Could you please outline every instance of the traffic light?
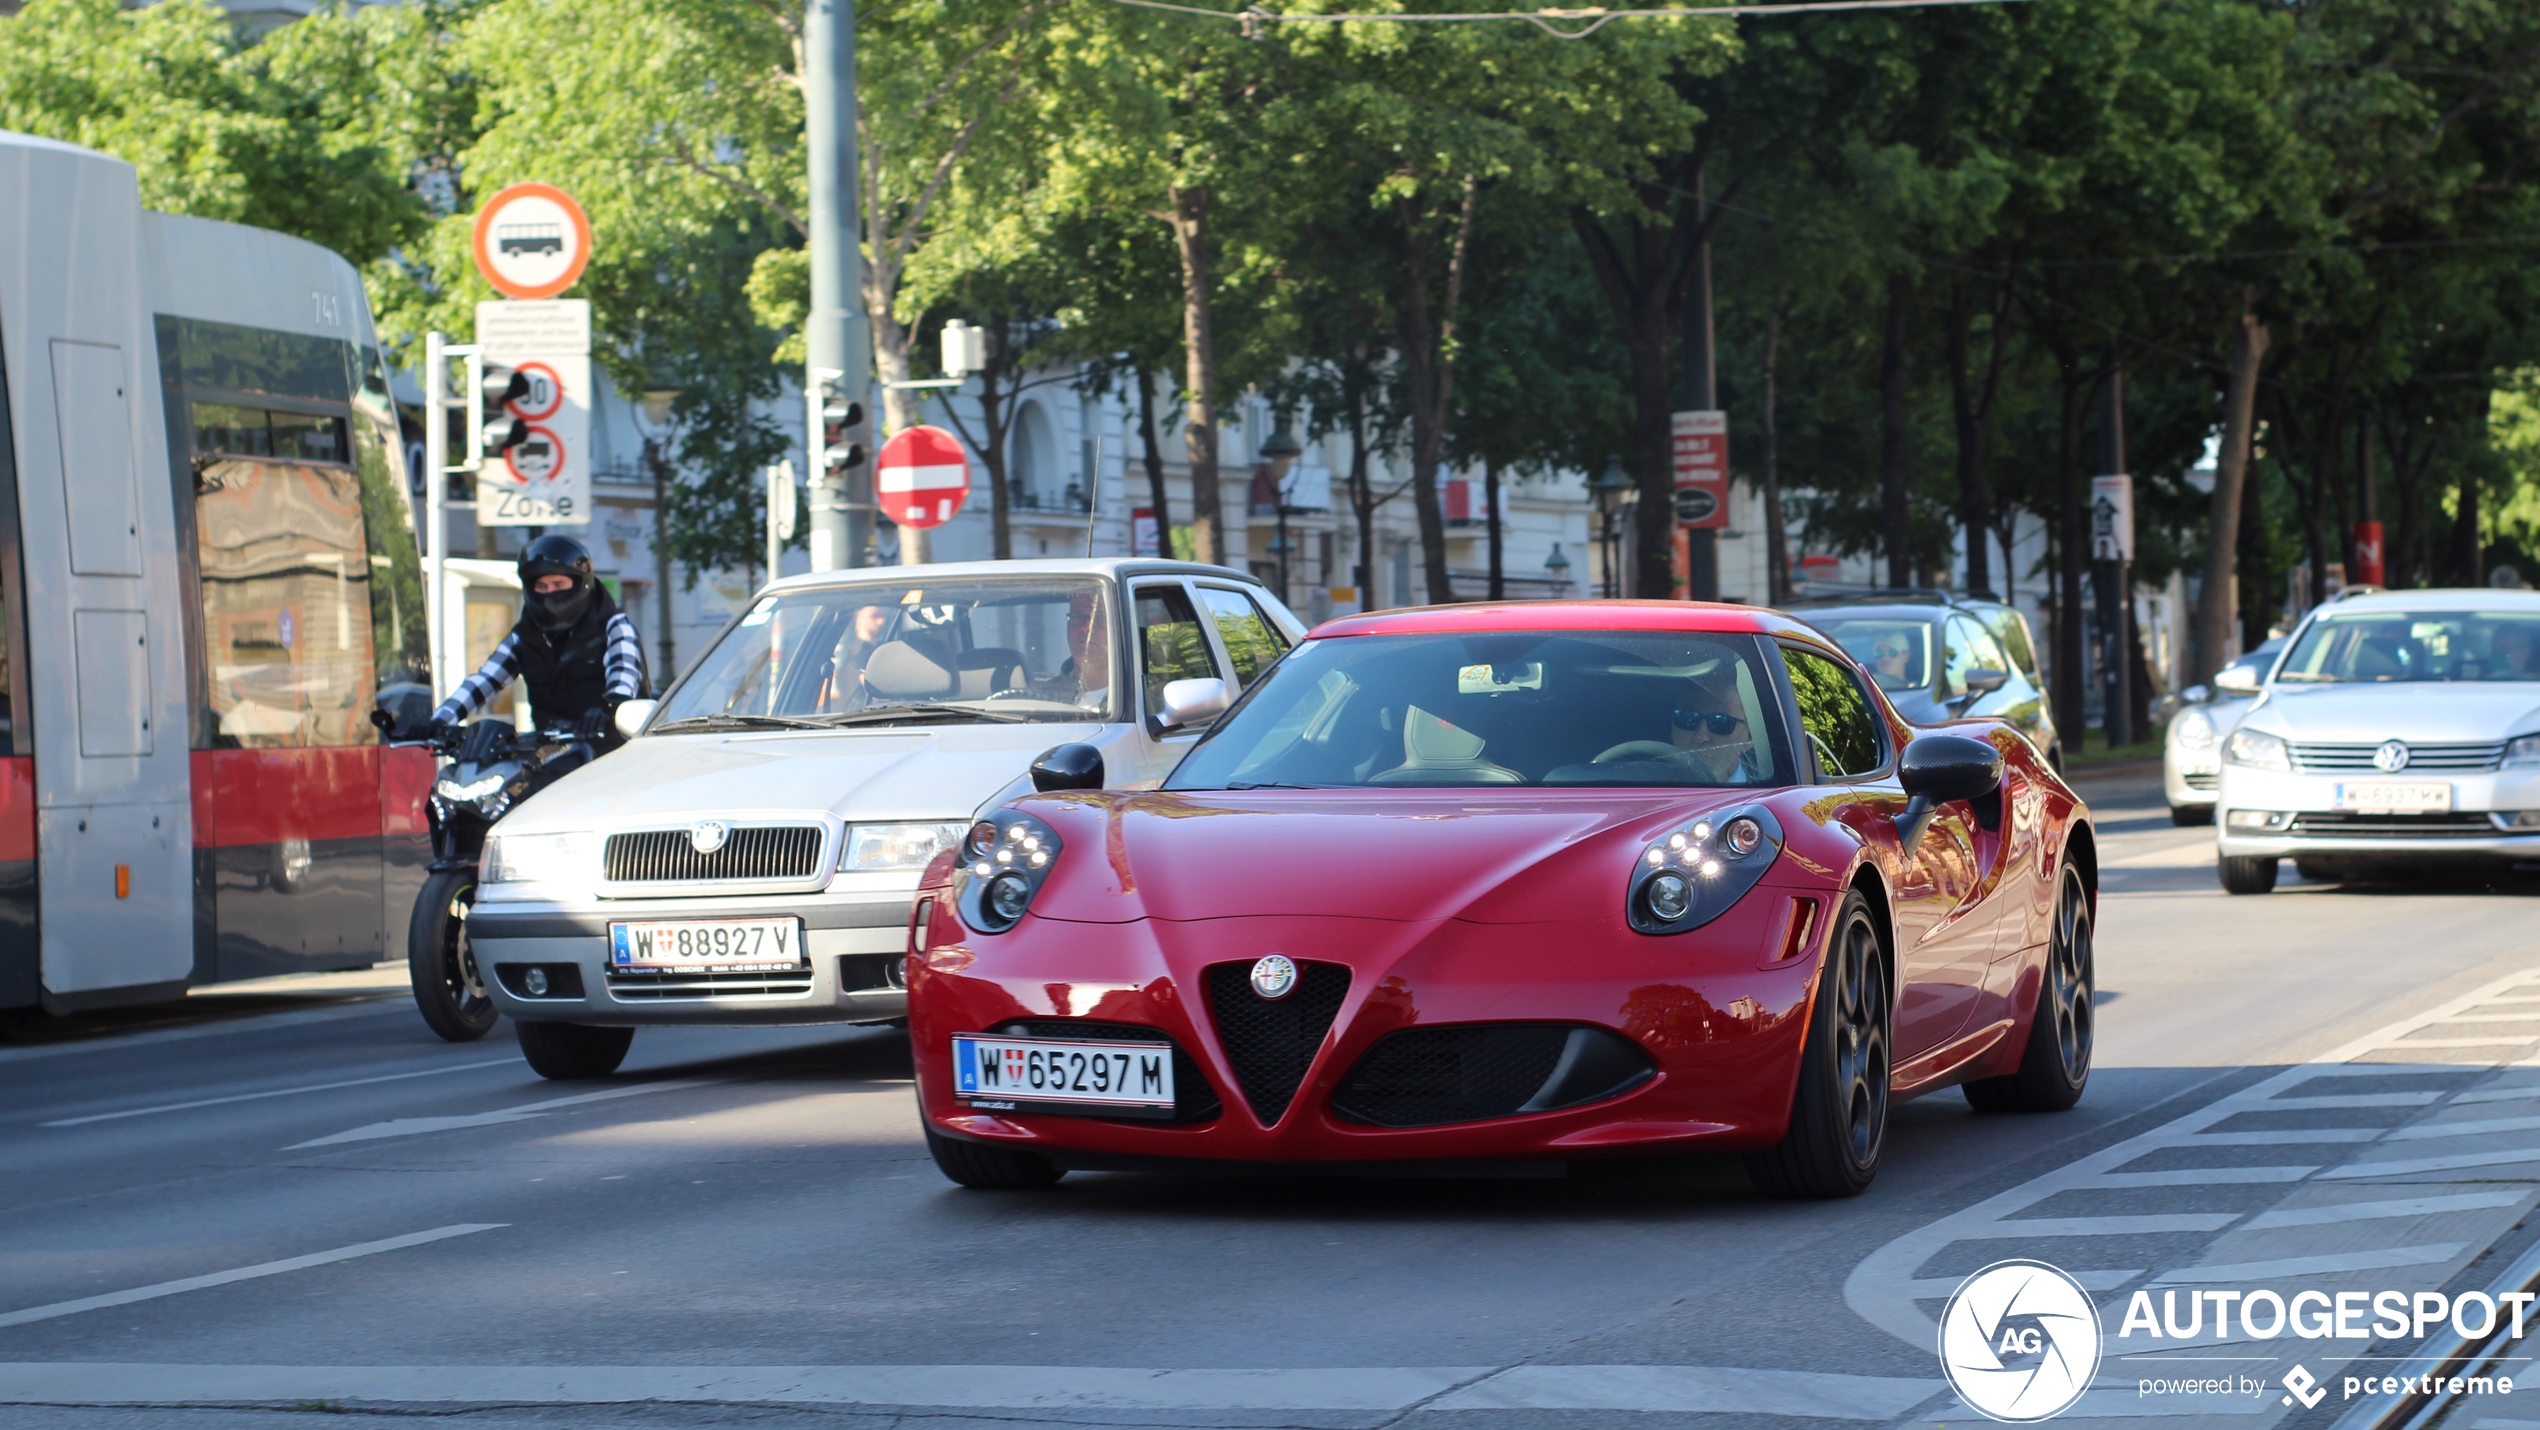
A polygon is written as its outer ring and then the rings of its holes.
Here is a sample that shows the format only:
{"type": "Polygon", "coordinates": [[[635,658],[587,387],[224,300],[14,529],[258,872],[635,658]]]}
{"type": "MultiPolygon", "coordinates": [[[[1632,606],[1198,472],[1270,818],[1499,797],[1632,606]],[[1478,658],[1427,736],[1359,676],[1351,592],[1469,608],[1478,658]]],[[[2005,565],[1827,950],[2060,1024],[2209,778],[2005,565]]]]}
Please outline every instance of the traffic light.
{"type": "Polygon", "coordinates": [[[486,362],[483,366],[479,385],[482,417],[480,459],[491,460],[526,441],[530,434],[530,423],[509,411],[511,404],[528,399],[531,391],[529,377],[518,369],[486,362]]]}
{"type": "Polygon", "coordinates": [[[853,440],[853,434],[865,421],[861,404],[848,399],[845,374],[820,370],[815,398],[821,434],[817,476],[842,481],[846,472],[864,464],[866,455],[862,445],[853,440]]]}

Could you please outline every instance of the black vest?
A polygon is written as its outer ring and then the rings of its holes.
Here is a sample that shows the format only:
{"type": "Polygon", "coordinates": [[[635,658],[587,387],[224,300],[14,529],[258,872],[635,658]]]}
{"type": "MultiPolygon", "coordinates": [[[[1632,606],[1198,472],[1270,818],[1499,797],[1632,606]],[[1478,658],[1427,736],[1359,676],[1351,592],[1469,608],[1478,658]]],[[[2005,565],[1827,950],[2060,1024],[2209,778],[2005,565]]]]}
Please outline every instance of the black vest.
{"type": "Polygon", "coordinates": [[[601,705],[606,695],[606,659],[609,621],[618,609],[603,588],[597,590],[581,618],[565,632],[550,635],[524,616],[514,625],[514,648],[520,681],[526,685],[534,719],[539,727],[573,724],[585,712],[601,705]]]}

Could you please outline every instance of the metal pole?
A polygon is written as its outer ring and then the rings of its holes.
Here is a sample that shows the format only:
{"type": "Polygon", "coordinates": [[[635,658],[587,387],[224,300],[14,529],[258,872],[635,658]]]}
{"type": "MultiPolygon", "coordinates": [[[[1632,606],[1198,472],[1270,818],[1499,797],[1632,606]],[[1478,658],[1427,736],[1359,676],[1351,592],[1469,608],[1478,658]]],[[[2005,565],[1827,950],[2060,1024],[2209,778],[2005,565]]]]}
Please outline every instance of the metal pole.
{"type": "MultiPolygon", "coordinates": [[[[2103,724],[2110,749],[2133,744],[2128,562],[2117,559],[2097,562],[2105,708],[2103,724]]],[[[2101,470],[2111,476],[2126,472],[2124,372],[2112,349],[2107,357],[2101,421],[2101,470]]]]}
{"type": "MultiPolygon", "coordinates": [[[[1697,244],[1692,259],[1695,271],[1684,318],[1685,400],[1689,409],[1704,412],[1718,410],[1710,243],[1706,232],[1697,244]]],[[[1699,601],[1717,601],[1720,595],[1717,530],[1707,527],[1686,529],[1688,549],[1688,598],[1699,601]]],[[[1705,177],[1697,167],[1694,188],[1695,222],[1708,225],[1705,177]]]]}
{"type": "MultiPolygon", "coordinates": [[[[868,396],[873,370],[870,324],[862,310],[856,124],[855,18],[853,0],[806,0],[803,36],[803,60],[809,166],[809,244],[812,293],[805,329],[807,355],[806,392],[812,395],[806,444],[809,466],[810,548],[815,571],[866,565],[875,523],[871,460],[846,472],[842,481],[828,470],[821,454],[817,371],[825,368],[843,373],[848,400],[860,403],[868,396]]],[[[849,441],[862,443],[868,434],[861,424],[848,433],[849,441]]]]}
{"type": "Polygon", "coordinates": [[[766,548],[768,580],[772,582],[781,574],[782,540],[779,527],[782,496],[780,485],[790,485],[780,467],[771,464],[766,471],[767,491],[766,548]]]}
{"type": "Polygon", "coordinates": [[[444,566],[447,546],[446,475],[448,433],[446,340],[442,332],[430,331],[424,335],[425,451],[424,474],[424,577],[426,592],[430,680],[435,701],[445,698],[450,688],[444,649],[443,610],[444,566]]]}

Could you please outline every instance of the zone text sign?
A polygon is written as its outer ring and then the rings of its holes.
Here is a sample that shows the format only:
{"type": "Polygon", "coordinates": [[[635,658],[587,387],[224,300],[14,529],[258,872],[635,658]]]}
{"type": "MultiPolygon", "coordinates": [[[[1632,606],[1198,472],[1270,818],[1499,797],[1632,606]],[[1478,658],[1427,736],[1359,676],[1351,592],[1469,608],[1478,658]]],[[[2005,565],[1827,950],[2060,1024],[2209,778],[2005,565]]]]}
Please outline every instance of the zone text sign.
{"type": "Polygon", "coordinates": [[[1681,529],[1711,529],[1725,527],[1728,515],[1727,425],[1725,411],[1680,411],[1671,415],[1672,457],[1675,515],[1681,529]]]}
{"type": "Polygon", "coordinates": [[[485,362],[515,368],[528,380],[528,395],[508,405],[507,414],[529,424],[528,439],[487,461],[477,474],[475,519],[482,526],[575,525],[588,523],[592,512],[590,447],[592,374],[589,356],[590,305],[584,299],[479,303],[477,313],[477,338],[486,349],[485,362]]]}

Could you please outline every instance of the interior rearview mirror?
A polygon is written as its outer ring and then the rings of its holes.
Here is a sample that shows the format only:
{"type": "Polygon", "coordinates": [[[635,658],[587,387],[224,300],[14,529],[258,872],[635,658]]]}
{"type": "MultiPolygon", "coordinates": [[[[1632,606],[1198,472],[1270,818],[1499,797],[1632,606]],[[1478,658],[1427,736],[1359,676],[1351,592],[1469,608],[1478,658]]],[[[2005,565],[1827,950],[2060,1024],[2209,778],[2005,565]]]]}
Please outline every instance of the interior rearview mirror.
{"type": "Polygon", "coordinates": [[[2255,670],[2245,666],[2229,666],[2218,672],[2212,682],[2214,690],[2227,695],[2238,696],[2254,696],[2261,687],[2255,670]]]}
{"type": "Polygon", "coordinates": [[[1070,743],[1054,747],[1037,758],[1029,770],[1032,786],[1039,792],[1101,789],[1105,782],[1105,767],[1101,751],[1090,744],[1070,743]]]}
{"type": "Polygon", "coordinates": [[[629,739],[638,735],[658,707],[659,701],[647,699],[636,699],[623,702],[614,711],[614,724],[619,733],[629,739]]]}
{"type": "Polygon", "coordinates": [[[1895,821],[1903,852],[1912,853],[1933,813],[1940,805],[1960,801],[1980,801],[1999,792],[2005,762],[1999,749],[1988,741],[1953,734],[1928,734],[1909,742],[1899,762],[1899,782],[1909,800],[1895,821]]]}
{"type": "Polygon", "coordinates": [[[1232,703],[1232,695],[1223,678],[1210,677],[1172,681],[1161,690],[1157,719],[1164,728],[1182,728],[1212,720],[1232,703]]]}

